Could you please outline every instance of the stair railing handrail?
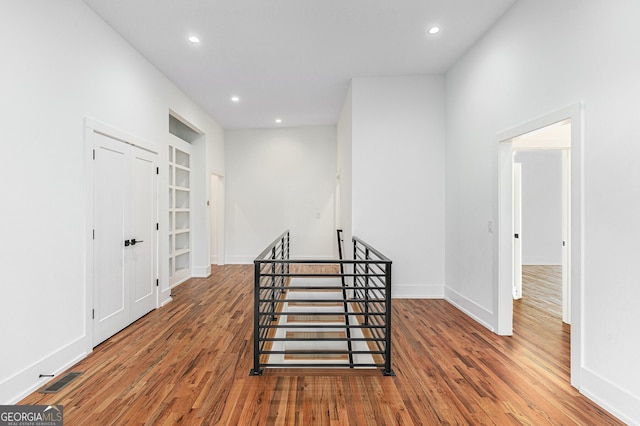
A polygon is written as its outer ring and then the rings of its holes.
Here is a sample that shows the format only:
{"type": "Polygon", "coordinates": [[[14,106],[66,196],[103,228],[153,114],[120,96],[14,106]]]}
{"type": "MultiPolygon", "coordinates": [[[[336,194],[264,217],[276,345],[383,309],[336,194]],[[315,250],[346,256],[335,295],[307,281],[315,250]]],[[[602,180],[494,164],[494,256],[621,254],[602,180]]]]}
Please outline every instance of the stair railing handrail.
{"type": "Polygon", "coordinates": [[[352,239],[354,241],[368,249],[371,253],[375,254],[375,255],[380,261],[387,262],[391,263],[392,262],[389,258],[384,255],[379,251],[364,241],[360,238],[356,236],[353,236],[352,239]]]}
{"type": "MultiPolygon", "coordinates": [[[[354,368],[353,347],[352,347],[350,323],[349,310],[349,305],[347,301],[347,297],[346,280],[344,274],[344,264],[340,262],[339,266],[341,277],[343,299],[344,319],[346,327],[346,332],[349,362],[350,368],[354,368]]],[[[344,260],[343,255],[343,245],[344,241],[342,235],[343,229],[337,229],[337,238],[339,258],[340,261],[344,260]]]]}
{"type": "MultiPolygon", "coordinates": [[[[287,242],[290,234],[290,230],[286,230],[270,244],[256,257],[254,261],[271,259],[272,249],[278,246],[278,244],[282,242],[286,237],[287,242]]],[[[288,259],[288,243],[287,246],[287,252],[286,254],[288,259]]]]}
{"type": "MultiPolygon", "coordinates": [[[[359,280],[357,272],[358,264],[363,264],[365,268],[364,274],[361,274],[365,281],[365,299],[368,299],[369,293],[369,280],[371,275],[377,275],[370,272],[370,266],[380,263],[385,263],[384,274],[384,281],[385,289],[384,294],[385,298],[384,327],[385,352],[384,359],[385,364],[383,372],[384,376],[395,376],[391,363],[391,337],[392,303],[391,268],[392,261],[378,250],[358,237],[352,236],[355,266],[354,267],[354,287],[359,280]],[[361,256],[364,252],[364,259],[361,256]],[[364,250],[358,248],[362,246],[364,250]],[[376,258],[372,260],[372,256],[376,258]]],[[[368,315],[364,317],[367,324],[369,320],[368,315]]],[[[366,304],[367,312],[370,305],[366,304]]]]}
{"type": "Polygon", "coordinates": [[[289,259],[289,252],[290,231],[286,230],[269,245],[254,261],[254,368],[251,373],[253,375],[259,375],[260,356],[263,350],[261,345],[264,344],[266,335],[268,329],[262,328],[260,323],[261,315],[260,309],[261,303],[261,280],[263,276],[267,276],[270,280],[271,284],[271,321],[276,321],[276,290],[280,287],[278,295],[282,293],[285,283],[285,277],[290,273],[288,263],[282,263],[279,268],[276,268],[278,260],[284,261],[289,259]],[[262,275],[262,265],[269,260],[273,261],[270,265],[271,274],[262,275]],[[276,271],[280,269],[281,273],[277,276],[276,271]],[[280,280],[275,280],[279,276],[280,280]],[[262,336],[264,330],[265,337],[262,336]]]}

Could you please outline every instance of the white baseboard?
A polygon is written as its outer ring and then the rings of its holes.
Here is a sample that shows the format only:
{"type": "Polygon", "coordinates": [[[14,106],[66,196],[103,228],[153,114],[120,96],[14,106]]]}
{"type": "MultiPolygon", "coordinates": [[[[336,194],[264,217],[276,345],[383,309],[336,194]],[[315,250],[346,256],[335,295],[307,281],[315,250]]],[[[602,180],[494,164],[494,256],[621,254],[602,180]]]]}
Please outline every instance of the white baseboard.
{"type": "Polygon", "coordinates": [[[479,323],[491,331],[497,330],[494,324],[495,320],[494,314],[481,306],[470,300],[454,290],[450,288],[445,287],[444,294],[445,292],[444,299],[454,306],[479,323]]]}
{"type": "Polygon", "coordinates": [[[410,298],[421,299],[444,299],[444,285],[397,285],[393,284],[392,291],[392,297],[396,299],[406,299],[410,298]]]}
{"type": "Polygon", "coordinates": [[[159,303],[160,307],[162,307],[173,301],[173,298],[171,296],[171,288],[168,289],[164,290],[163,290],[160,295],[160,299],[159,303]]]}
{"type": "Polygon", "coordinates": [[[178,280],[170,285],[170,289],[171,289],[178,286],[179,285],[187,281],[192,277],[190,276],[186,276],[179,280],[178,280]]]}
{"type": "Polygon", "coordinates": [[[210,276],[211,274],[211,264],[204,266],[193,266],[192,269],[192,277],[202,278],[206,278],[210,276]]]}
{"type": "Polygon", "coordinates": [[[225,264],[253,264],[253,262],[255,258],[255,256],[226,256],[225,259],[225,264]]]}
{"type": "Polygon", "coordinates": [[[580,392],[625,423],[631,425],[640,425],[640,397],[622,389],[591,371],[583,367],[580,373],[580,392]]]}
{"type": "Polygon", "coordinates": [[[11,405],[15,404],[47,383],[58,378],[57,376],[87,356],[88,354],[87,350],[86,337],[81,337],[31,365],[10,377],[0,383],[0,405],[11,405]],[[53,374],[55,377],[45,377],[39,378],[40,374],[53,374]]]}
{"type": "Polygon", "coordinates": [[[212,266],[213,265],[218,265],[220,266],[225,264],[225,258],[221,256],[222,257],[215,256],[211,256],[210,261],[212,266]]]}

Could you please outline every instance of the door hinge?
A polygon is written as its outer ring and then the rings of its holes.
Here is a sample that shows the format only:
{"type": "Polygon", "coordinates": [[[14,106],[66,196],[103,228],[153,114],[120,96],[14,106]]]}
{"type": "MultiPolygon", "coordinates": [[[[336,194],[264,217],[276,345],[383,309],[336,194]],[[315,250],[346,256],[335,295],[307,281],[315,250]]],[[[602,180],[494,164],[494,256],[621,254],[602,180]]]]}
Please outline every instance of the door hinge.
{"type": "Polygon", "coordinates": [[[566,243],[564,240],[562,243],[563,248],[565,246],[566,244],[566,243]]]}
{"type": "Polygon", "coordinates": [[[156,223],[156,230],[159,230],[159,223],[156,223]]]}
{"type": "Polygon", "coordinates": [[[95,153],[96,155],[95,149],[93,149],[93,160],[95,160],[95,153]]]}
{"type": "Polygon", "coordinates": [[[158,288],[159,284],[159,279],[156,279],[156,285],[158,288]]]}
{"type": "Polygon", "coordinates": [[[156,174],[159,175],[159,167],[156,167],[156,174]]]}
{"type": "Polygon", "coordinates": [[[514,238],[519,238],[519,234],[515,233],[517,234],[514,234],[514,238]]]}
{"type": "Polygon", "coordinates": [[[92,319],[95,319],[95,309],[92,309],[92,319]]]}
{"type": "Polygon", "coordinates": [[[93,229],[92,232],[92,239],[95,240],[95,229],[93,229]]]}

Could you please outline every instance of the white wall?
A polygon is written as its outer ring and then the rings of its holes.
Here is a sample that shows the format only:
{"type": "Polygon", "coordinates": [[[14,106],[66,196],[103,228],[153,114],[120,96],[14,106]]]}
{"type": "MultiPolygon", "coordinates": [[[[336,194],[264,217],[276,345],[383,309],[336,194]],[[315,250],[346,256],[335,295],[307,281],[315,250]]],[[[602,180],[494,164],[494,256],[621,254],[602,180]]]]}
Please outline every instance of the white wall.
{"type": "Polygon", "coordinates": [[[334,195],[336,180],[336,126],[296,128],[225,130],[226,156],[227,173],[226,178],[226,255],[228,263],[249,263],[286,229],[291,230],[291,258],[333,258],[335,242],[334,195]]]}
{"type": "MultiPolygon", "coordinates": [[[[167,146],[169,109],[177,112],[206,133],[208,167],[224,170],[222,131],[216,122],[185,96],[79,0],[41,1],[6,0],[0,3],[0,48],[4,58],[0,73],[0,138],[5,164],[0,169],[2,188],[2,207],[0,265],[2,270],[0,308],[0,403],[12,403],[45,382],[37,378],[39,374],[56,374],[86,354],[91,348],[89,315],[91,306],[87,306],[85,268],[85,225],[83,119],[87,117],[158,146],[161,172],[159,180],[160,253],[167,253],[167,146]]],[[[168,299],[166,255],[160,255],[161,301],[168,299]]]]}
{"type": "Polygon", "coordinates": [[[497,222],[497,170],[498,150],[496,136],[501,132],[580,101],[584,101],[584,185],[582,315],[581,333],[582,353],[579,370],[571,372],[579,378],[580,390],[629,423],[640,423],[640,368],[636,365],[640,352],[640,339],[636,338],[640,324],[640,289],[636,264],[639,257],[640,218],[640,128],[637,124],[637,103],[640,96],[640,55],[635,54],[640,43],[640,28],[637,24],[640,2],[620,0],[607,1],[589,0],[520,0],[474,48],[447,73],[447,200],[446,267],[447,297],[470,312],[495,320],[494,294],[498,253],[494,252],[494,234],[487,233],[487,221],[497,222]]]}
{"type": "Polygon", "coordinates": [[[516,151],[514,161],[522,164],[522,227],[521,231],[522,249],[522,263],[526,265],[562,265],[562,151],[556,150],[538,150],[536,151],[516,151]]]}
{"type": "Polygon", "coordinates": [[[405,77],[357,78],[352,81],[352,232],[393,260],[392,276],[394,297],[442,297],[444,286],[444,191],[445,185],[444,80],[442,76],[409,76],[405,77]]]}

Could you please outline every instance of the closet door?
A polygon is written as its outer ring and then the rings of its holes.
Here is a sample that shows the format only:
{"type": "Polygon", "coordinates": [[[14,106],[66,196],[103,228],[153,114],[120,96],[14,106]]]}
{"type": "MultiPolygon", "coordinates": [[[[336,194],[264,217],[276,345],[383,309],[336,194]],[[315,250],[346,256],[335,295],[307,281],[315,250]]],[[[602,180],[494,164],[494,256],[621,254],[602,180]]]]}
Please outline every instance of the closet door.
{"type": "Polygon", "coordinates": [[[94,325],[94,346],[113,335],[156,307],[157,303],[156,271],[157,247],[156,155],[150,152],[94,132],[94,189],[93,193],[94,231],[93,247],[94,325]]]}
{"type": "Polygon", "coordinates": [[[130,245],[128,250],[129,260],[129,281],[131,285],[131,294],[132,322],[154,309],[157,305],[156,286],[157,268],[156,262],[157,256],[157,228],[157,209],[156,194],[157,190],[156,155],[138,148],[132,147],[131,211],[129,233],[130,245]],[[137,241],[133,244],[133,239],[137,241]]]}
{"type": "Polygon", "coordinates": [[[94,227],[93,253],[94,257],[94,272],[93,276],[94,292],[94,346],[101,342],[129,324],[129,295],[127,289],[125,263],[125,224],[130,210],[128,193],[130,172],[129,146],[100,134],[94,133],[94,227]]]}

